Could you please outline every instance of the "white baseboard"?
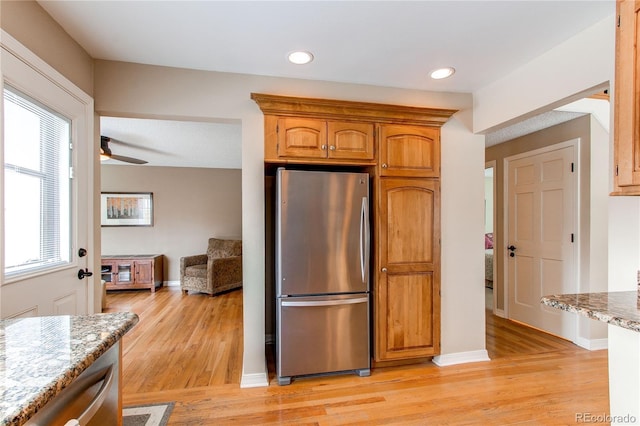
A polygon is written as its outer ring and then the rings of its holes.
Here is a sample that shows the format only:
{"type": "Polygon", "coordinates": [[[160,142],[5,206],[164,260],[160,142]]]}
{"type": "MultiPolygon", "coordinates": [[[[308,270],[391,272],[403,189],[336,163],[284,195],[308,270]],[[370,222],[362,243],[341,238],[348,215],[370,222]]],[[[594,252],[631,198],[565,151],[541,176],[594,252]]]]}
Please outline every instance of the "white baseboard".
{"type": "Polygon", "coordinates": [[[178,280],[176,281],[165,281],[163,282],[163,286],[173,287],[180,286],[180,281],[178,280]]]}
{"type": "Polygon", "coordinates": [[[264,372],[248,374],[244,373],[244,365],[240,384],[241,388],[269,387],[268,372],[265,358],[265,367],[264,372]]]}
{"type": "Polygon", "coordinates": [[[574,343],[579,346],[585,349],[592,351],[606,349],[608,349],[608,338],[598,339],[589,339],[578,337],[574,343]]]}
{"type": "Polygon", "coordinates": [[[487,350],[476,350],[478,351],[473,351],[439,355],[433,358],[433,363],[441,367],[459,364],[477,362],[490,361],[487,350]]]}

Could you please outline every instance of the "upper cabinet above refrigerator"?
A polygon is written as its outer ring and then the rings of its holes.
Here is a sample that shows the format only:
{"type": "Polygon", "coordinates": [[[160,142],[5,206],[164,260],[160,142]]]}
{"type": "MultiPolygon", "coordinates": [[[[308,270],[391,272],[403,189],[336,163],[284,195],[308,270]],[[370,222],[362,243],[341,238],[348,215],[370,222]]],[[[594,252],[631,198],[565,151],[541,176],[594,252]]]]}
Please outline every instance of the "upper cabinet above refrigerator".
{"type": "Polygon", "coordinates": [[[254,93],[250,96],[259,106],[265,115],[265,162],[273,164],[315,164],[345,166],[380,166],[387,163],[389,173],[403,173],[399,176],[437,176],[439,171],[432,168],[439,163],[439,129],[456,111],[447,109],[428,108],[312,98],[300,98],[254,93]],[[406,129],[399,132],[395,125],[403,125],[406,129]]]}

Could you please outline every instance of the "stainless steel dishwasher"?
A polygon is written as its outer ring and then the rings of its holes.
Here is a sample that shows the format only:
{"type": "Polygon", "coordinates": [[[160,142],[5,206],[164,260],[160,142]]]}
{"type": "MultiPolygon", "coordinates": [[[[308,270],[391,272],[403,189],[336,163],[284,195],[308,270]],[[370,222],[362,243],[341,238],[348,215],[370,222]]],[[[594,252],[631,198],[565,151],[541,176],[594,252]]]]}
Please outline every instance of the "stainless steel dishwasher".
{"type": "Polygon", "coordinates": [[[122,409],[119,389],[120,369],[120,342],[118,342],[101,356],[76,379],[28,420],[25,424],[29,426],[76,426],[74,425],[89,426],[122,425],[122,409]]]}

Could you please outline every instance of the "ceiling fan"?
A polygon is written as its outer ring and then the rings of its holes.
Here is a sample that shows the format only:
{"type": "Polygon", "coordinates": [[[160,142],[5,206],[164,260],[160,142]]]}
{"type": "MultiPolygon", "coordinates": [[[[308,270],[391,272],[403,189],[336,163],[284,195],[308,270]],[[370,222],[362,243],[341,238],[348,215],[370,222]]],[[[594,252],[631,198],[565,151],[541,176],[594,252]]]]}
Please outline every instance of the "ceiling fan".
{"type": "Polygon", "coordinates": [[[101,136],[101,140],[100,155],[101,161],[105,161],[111,159],[129,163],[136,164],[145,164],[149,162],[139,159],[121,155],[113,154],[109,147],[110,137],[101,136]]]}

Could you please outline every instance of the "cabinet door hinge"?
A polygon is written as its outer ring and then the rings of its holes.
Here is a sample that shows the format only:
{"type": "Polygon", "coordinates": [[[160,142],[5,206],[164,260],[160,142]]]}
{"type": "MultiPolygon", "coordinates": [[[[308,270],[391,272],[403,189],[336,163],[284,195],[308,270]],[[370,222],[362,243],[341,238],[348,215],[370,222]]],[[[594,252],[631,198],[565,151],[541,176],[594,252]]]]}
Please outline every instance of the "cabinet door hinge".
{"type": "Polygon", "coordinates": [[[571,172],[574,173],[574,164],[572,161],[571,166],[571,172]]]}
{"type": "Polygon", "coordinates": [[[72,165],[70,168],[69,166],[69,177],[70,179],[74,179],[74,170],[72,165]]]}
{"type": "Polygon", "coordinates": [[[618,176],[618,165],[616,165],[615,170],[615,176],[618,176]]]}
{"type": "Polygon", "coordinates": [[[621,25],[621,17],[622,16],[618,15],[617,20],[617,27],[620,27],[621,25]]]}
{"type": "Polygon", "coordinates": [[[573,242],[574,244],[574,233],[571,233],[570,239],[572,244],[573,242]]]}

